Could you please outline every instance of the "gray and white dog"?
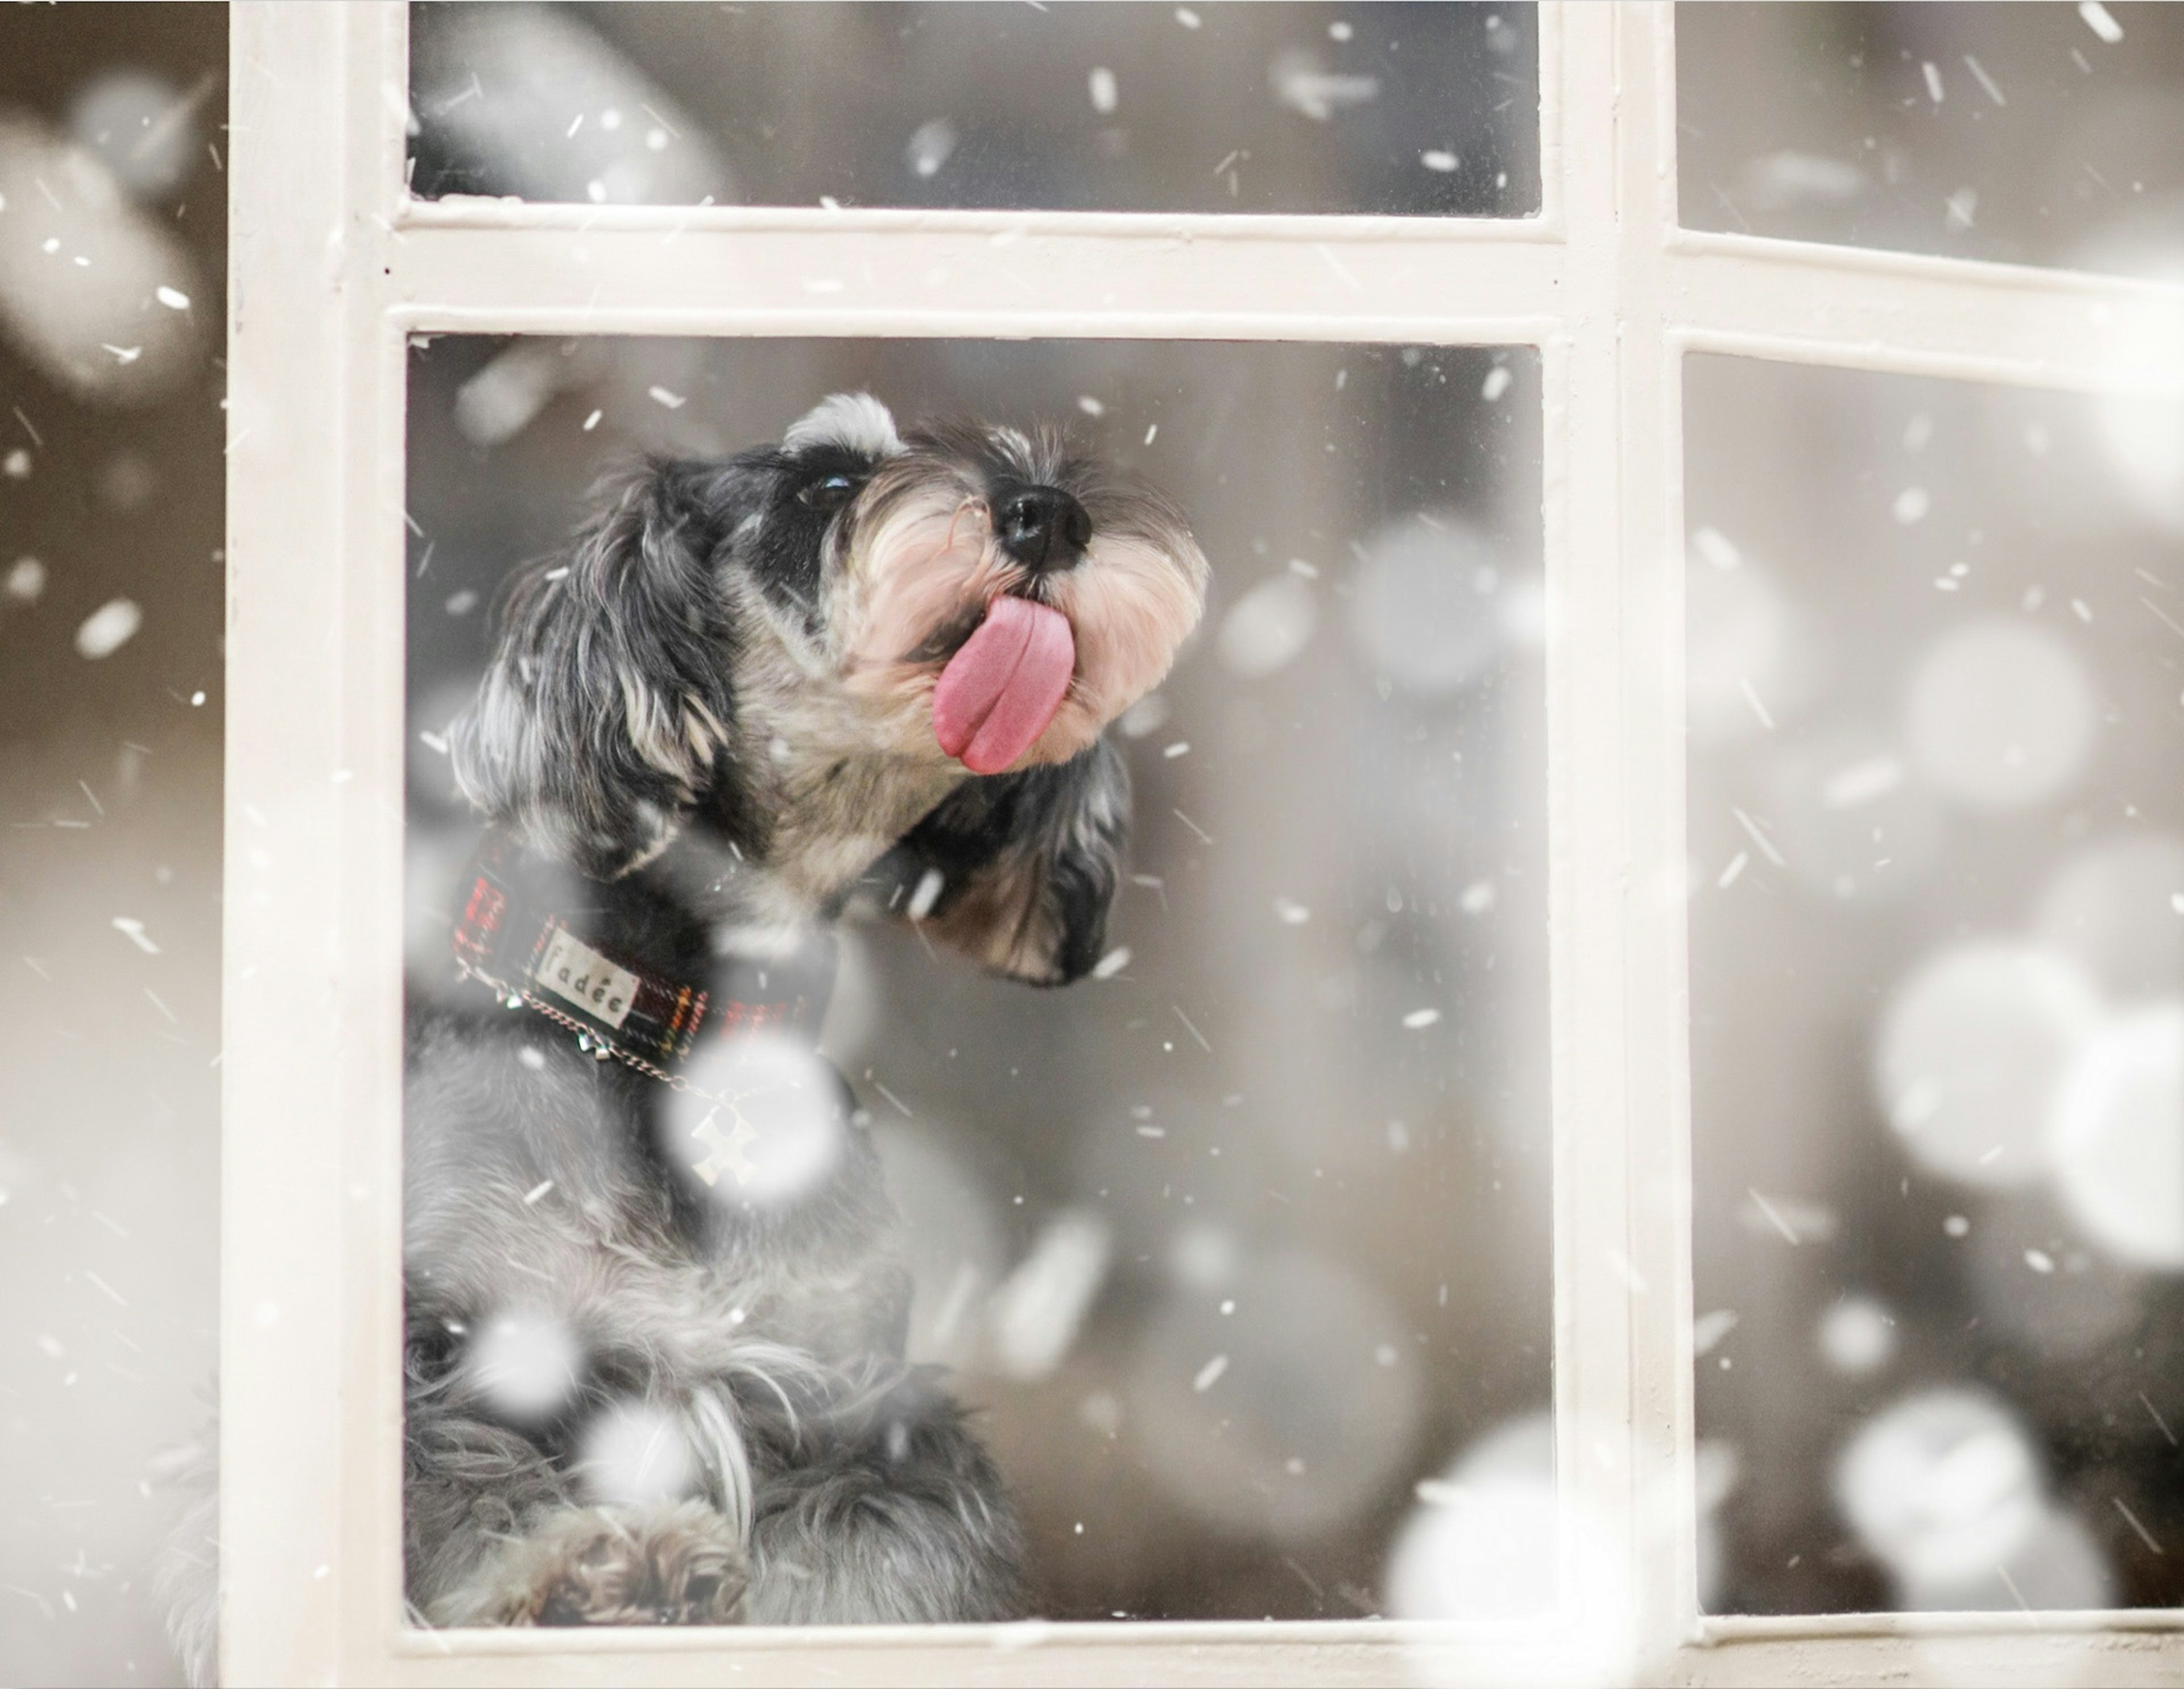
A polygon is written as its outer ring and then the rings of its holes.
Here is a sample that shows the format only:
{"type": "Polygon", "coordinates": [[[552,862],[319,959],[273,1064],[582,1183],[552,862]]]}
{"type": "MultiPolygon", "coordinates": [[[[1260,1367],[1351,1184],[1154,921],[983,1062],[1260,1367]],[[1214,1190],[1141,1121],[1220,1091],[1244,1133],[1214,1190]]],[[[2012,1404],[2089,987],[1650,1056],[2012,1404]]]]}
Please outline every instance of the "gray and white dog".
{"type": "MultiPolygon", "coordinates": [[[[832,924],[855,906],[905,918],[995,972],[1042,985],[1075,980],[1100,957],[1128,810],[1125,770],[1101,730],[1162,678],[1201,611],[1207,566],[1182,516],[1167,499],[1043,434],[966,423],[899,431],[878,400],[850,393],[828,398],[772,444],[718,461],[655,461],[610,490],[570,552],[522,572],[505,601],[499,649],[452,744],[460,786],[491,825],[455,937],[468,985],[412,997],[405,1154],[408,1599],[430,1625],[986,1620],[1022,1611],[1021,1536],[992,1463],[934,1378],[902,1359],[911,1283],[878,1159],[844,1083],[809,1047],[828,979],[832,924]]],[[[207,1609],[176,1625],[209,1644],[207,1609]]]]}

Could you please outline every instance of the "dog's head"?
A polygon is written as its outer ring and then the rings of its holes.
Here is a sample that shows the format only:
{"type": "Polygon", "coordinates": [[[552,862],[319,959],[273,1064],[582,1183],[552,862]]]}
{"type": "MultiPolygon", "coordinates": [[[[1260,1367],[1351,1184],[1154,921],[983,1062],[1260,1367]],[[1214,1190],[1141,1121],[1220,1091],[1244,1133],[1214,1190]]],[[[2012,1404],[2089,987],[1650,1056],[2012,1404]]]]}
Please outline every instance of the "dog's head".
{"type": "Polygon", "coordinates": [[[827,640],[846,688],[869,705],[891,745],[905,754],[928,754],[933,744],[981,776],[1034,763],[1064,763],[1088,748],[1104,726],[1161,680],[1202,608],[1206,566],[1180,513],[1160,494],[1069,449],[1060,434],[963,424],[928,425],[897,441],[884,411],[866,395],[831,399],[790,431],[786,447],[818,477],[801,496],[840,507],[818,547],[827,640]]]}
{"type": "MultiPolygon", "coordinates": [[[[540,849],[599,878],[626,872],[685,832],[705,832],[755,867],[777,867],[820,899],[872,863],[971,780],[1037,780],[1043,794],[1074,784],[1119,839],[1120,766],[1098,745],[1102,728],[1162,679],[1201,610],[1207,566],[1181,514],[1166,498],[1069,448],[1058,434],[970,424],[932,425],[905,432],[869,394],[828,398],[772,444],[717,462],[655,462],[610,493],[570,556],[521,575],[506,604],[500,645],[455,744],[458,778],[477,806],[540,849]]],[[[1067,803],[1025,804],[999,787],[958,809],[1045,813],[1056,826],[1083,826],[1067,803]]]]}

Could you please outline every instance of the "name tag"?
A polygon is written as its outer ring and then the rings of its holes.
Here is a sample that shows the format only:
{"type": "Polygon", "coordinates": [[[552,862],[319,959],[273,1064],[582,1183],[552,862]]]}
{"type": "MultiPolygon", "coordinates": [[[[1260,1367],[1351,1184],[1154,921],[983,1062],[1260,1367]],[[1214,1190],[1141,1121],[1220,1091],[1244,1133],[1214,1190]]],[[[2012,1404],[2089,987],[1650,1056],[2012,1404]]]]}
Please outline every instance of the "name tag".
{"type": "Polygon", "coordinates": [[[534,973],[535,983],[619,1030],[632,1006],[638,983],[637,976],[614,965],[565,929],[557,932],[534,973]]]}

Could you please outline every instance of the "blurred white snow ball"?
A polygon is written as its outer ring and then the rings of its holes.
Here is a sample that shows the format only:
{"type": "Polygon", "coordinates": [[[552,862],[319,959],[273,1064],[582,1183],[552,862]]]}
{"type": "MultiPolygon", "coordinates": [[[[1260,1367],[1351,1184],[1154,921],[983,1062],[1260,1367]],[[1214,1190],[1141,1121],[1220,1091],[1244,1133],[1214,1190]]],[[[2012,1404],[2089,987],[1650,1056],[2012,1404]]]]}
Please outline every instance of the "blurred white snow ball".
{"type": "Polygon", "coordinates": [[[132,638],[142,626],[142,610],[132,599],[115,597],[94,611],[79,625],[73,641],[79,655],[94,661],[109,656],[132,638]]]}
{"type": "Polygon", "coordinates": [[[1217,650],[1225,666],[1236,675],[1249,679],[1262,678],[1284,667],[1305,649],[1317,627],[1318,611],[1312,589],[1302,578],[1285,573],[1266,579],[1245,592],[1223,617],[1217,638],[1217,650]]]}
{"type": "Polygon", "coordinates": [[[983,1183],[942,1136],[925,1121],[878,1123],[872,1130],[889,1196],[901,1216],[913,1285],[906,1356],[914,1363],[967,1366],[976,1362],[989,1297],[1003,1274],[1006,1245],[995,1204],[983,1183]]]}
{"type": "MultiPolygon", "coordinates": [[[[2147,391],[2148,376],[2171,383],[2184,374],[2184,311],[2170,307],[2155,315],[2138,314],[2134,332],[2120,343],[2130,367],[2122,371],[2141,390],[2103,393],[2092,403],[2095,432],[2114,482],[2142,514],[2173,532],[2184,532],[2184,402],[2171,392],[2147,391]]],[[[2131,275],[2175,285],[2184,281],[2184,253],[2175,242],[2177,203],[2172,195],[2165,202],[2124,215],[2075,257],[2098,270],[2131,275]]]]}
{"type": "Polygon", "coordinates": [[[2033,805],[2059,794],[2079,774],[2092,744],[2097,714],[2096,695],[2078,658],[2064,641],[2036,624],[1984,618],[1955,627],[1929,645],[1915,664],[1906,705],[1905,738],[1917,767],[1944,794],[1973,808],[2001,811],[2033,805]]]}
{"type": "Polygon", "coordinates": [[[1269,64],[1267,84],[1281,103],[1318,122],[1328,122],[1340,111],[1373,102],[1381,92],[1380,79],[1367,74],[1327,71],[1318,54],[1309,49],[1293,47],[1280,53],[1269,64]]]}
{"type": "Polygon", "coordinates": [[[1886,1007],[1877,1040],[1873,1079],[1877,1103],[1915,1160],[1934,1173],[1975,1185],[2002,1188],[2027,1185],[2047,1168],[2051,1109],[2070,1067],[2098,1023],[2101,1009],[2092,986],[2076,965],[2046,950],[2024,944],[1988,939],[1953,945],[1929,957],[1897,988],[1886,1007]]]}
{"type": "Polygon", "coordinates": [[[679,1499],[694,1490],[699,1476],[698,1463],[679,1418],[667,1408],[650,1402],[627,1398],[607,1406],[586,1425],[580,1443],[578,1469],[586,1493],[597,1503],[635,1507],[679,1499]]]}
{"type": "Polygon", "coordinates": [[[1726,568],[1697,557],[1686,570],[1686,711],[1690,732],[1703,740],[1730,742],[1766,731],[1766,721],[1784,721],[1802,701],[1809,683],[1792,650],[1793,614],[1778,588],[1766,574],[1742,560],[1726,568]]]}
{"type": "Polygon", "coordinates": [[[2105,1608],[2115,1604],[2114,1579],[2097,1540],[2077,1516],[2053,1508],[2040,1515],[2029,1533],[2010,1552],[1975,1572],[1947,1578],[1904,1577],[1898,1585],[1898,1605],[1906,1611],[2008,1611],[2057,1612],[2105,1608]]]}
{"type": "Polygon", "coordinates": [[[1892,738],[1870,727],[1838,727],[1787,744],[1769,763],[1764,779],[1768,818],[1779,848],[1798,881],[1818,895],[1838,900],[1887,901],[1915,889],[1940,858],[1947,823],[1943,806],[1930,788],[1914,773],[1892,738]]]}
{"type": "Polygon", "coordinates": [[[1448,1471],[1447,1481],[1463,1484],[1502,1478],[1552,1480],[1554,1464],[1554,1443],[1552,1414],[1544,1409],[1507,1419],[1475,1440],[1448,1471]]]}
{"type": "Polygon", "coordinates": [[[2032,1447],[2014,1418],[1983,1391],[1951,1386],[1903,1398],[1877,1415],[1857,1433],[1838,1458],[1833,1479],[1836,1502],[1864,1546],[1895,1575],[1901,1588],[1963,1584],[1992,1575],[2031,1540],[2045,1513],[2042,1480],[2032,1447]]]}
{"type": "Polygon", "coordinates": [[[1501,635],[1502,576],[1496,553],[1474,531],[1456,518],[1403,521],[1384,530],[1368,543],[1367,558],[1353,579],[1352,627],[1368,662],[1406,691],[1430,697],[1457,691],[1487,671],[1495,660],[1501,635]]]}
{"type": "Polygon", "coordinates": [[[933,119],[920,125],[911,135],[905,148],[905,160],[919,179],[928,179],[937,175],[956,148],[958,137],[953,125],[945,119],[933,119]]]}
{"type": "Polygon", "coordinates": [[[505,4],[479,8],[425,8],[412,22],[413,116],[421,133],[421,153],[450,166],[463,192],[575,203],[682,204],[733,202],[733,179],[705,126],[579,16],[543,4],[505,4]]]}
{"type": "Polygon", "coordinates": [[[1551,630],[1552,610],[1543,575],[1535,572],[1513,576],[1502,589],[1499,623],[1503,637],[1513,648],[1535,655],[1545,650],[1551,630]]]}
{"type": "Polygon", "coordinates": [[[142,70],[119,69],[100,73],[82,85],[70,103],[66,125],[71,139],[96,153],[133,197],[147,202],[164,201],[180,187],[195,166],[202,150],[196,114],[203,96],[186,96],[164,78],[142,70]]]}
{"type": "Polygon", "coordinates": [[[2041,940],[2076,960],[2109,992],[2123,997],[2155,995],[2184,988],[2184,914],[2177,902],[2184,895],[2184,841],[2166,833],[2136,833],[2108,839],[2080,849],[2061,866],[2042,893],[2034,928],[2041,940]]]}
{"type": "Polygon", "coordinates": [[[989,1309],[994,1351],[1002,1372],[1022,1381],[1050,1376],[1067,1355],[1106,1279],[1113,1247],[1113,1229],[1096,1210],[1082,1207],[1064,1209],[1046,1221],[1031,1250],[995,1292],[989,1309]]]}
{"type": "Polygon", "coordinates": [[[2103,396],[2095,405],[2098,434],[2115,480],[2143,514],[2173,532],[2184,532],[2184,401],[2167,394],[2122,393],[2103,396]]]}
{"type": "Polygon", "coordinates": [[[1118,720],[1117,725],[1125,737],[1134,739],[1142,739],[1156,731],[1170,719],[1173,714],[1173,705],[1164,694],[1155,692],[1145,695],[1125,711],[1118,720]]]}
{"type": "Polygon", "coordinates": [[[465,1363],[470,1381],[499,1416],[521,1423],[537,1423],[550,1418],[569,1401],[577,1388],[583,1363],[583,1346],[565,1322],[548,1313],[518,1311],[493,1316],[474,1329],[469,1340],[465,1363]]]}
{"type": "MultiPolygon", "coordinates": [[[[2176,396],[2177,383],[2184,376],[2184,309],[2168,303],[2152,309],[2143,302],[2131,314],[2129,332],[2108,336],[2114,389],[2092,401],[2096,432],[2114,480],[2145,515],[2174,532],[2184,532],[2184,399],[2176,396]]],[[[2138,195],[2135,190],[2065,260],[2071,268],[2168,283],[2171,288],[2184,282],[2183,199],[2173,192],[2138,195]]],[[[2103,103],[2087,129],[2062,141],[2063,147],[2113,148],[2116,137],[2128,133],[2176,135],[2173,110],[2148,97],[2131,98],[2117,90],[2118,98],[2103,103]]]]}
{"type": "Polygon", "coordinates": [[[1740,175],[1741,197],[1751,206],[1765,210],[1777,210],[1793,206],[1841,203],[1853,198],[1867,186],[1865,175],[1855,164],[1822,154],[1783,150],[1748,159],[1740,175]]]}
{"type": "Polygon", "coordinates": [[[1865,1296],[1846,1296],[1830,1306],[1819,1322],[1816,1335],[1820,1352],[1827,1364],[1836,1372],[1853,1376],[1871,1374],[1887,1365],[1896,1353],[1897,1336],[1894,1319],[1879,1302],[1865,1296]]]}
{"type": "Polygon", "coordinates": [[[1633,1619],[1627,1572],[1603,1532],[1579,1510],[1562,1506],[1553,1474],[1552,1421],[1543,1412],[1509,1421],[1484,1436],[1441,1475],[1417,1486],[1418,1503],[1396,1536],[1383,1580],[1387,1611],[1399,1619],[1491,1622],[1545,1617],[1557,1609],[1567,1529],[1576,1533],[1566,1550],[1585,1609],[1585,1624],[1557,1633],[1557,1646],[1518,1657],[1495,1657],[1490,1643],[1440,1645],[1422,1660],[1432,1679],[1463,1681],[1485,1669],[1493,1681],[1578,1684],[1618,1681],[1628,1669],[1633,1619]]]}
{"type": "Polygon", "coordinates": [[[19,117],[0,118],[0,327],[30,360],[81,399],[121,404],[143,404],[163,396],[196,366],[206,314],[171,309],[159,302],[159,289],[200,298],[203,293],[192,259],[164,220],[137,208],[100,157],[19,117]]]}
{"type": "Polygon", "coordinates": [[[1376,1290],[1335,1262],[1295,1248],[1250,1259],[1225,1298],[1190,1291],[1173,1292],[1142,1335],[1129,1372],[1128,1419],[1143,1463],[1178,1502],[1216,1528],[1236,1536],[1287,1541],[1307,1540],[1360,1517],[1382,1502],[1388,1484],[1407,1466],[1423,1415],[1418,1372],[1407,1329],[1376,1290]]]}
{"type": "Polygon", "coordinates": [[[684,1071],[693,1090],[671,1093],[660,1117],[671,1153],[715,1201],[737,1207],[783,1207],[807,1196],[827,1179],[844,1148],[848,1128],[834,1073],[816,1053],[788,1035],[759,1030],[719,1038],[692,1060],[684,1071]]]}
{"type": "Polygon", "coordinates": [[[560,344],[550,340],[526,336],[510,343],[458,387],[452,407],[458,431],[473,444],[488,447],[501,444],[520,434],[563,387],[573,385],[593,372],[590,359],[580,360],[565,354],[560,344]]]}
{"type": "Polygon", "coordinates": [[[9,601],[22,605],[34,605],[43,594],[48,578],[48,571],[45,565],[35,557],[25,555],[16,559],[8,569],[0,589],[9,601]]]}
{"type": "Polygon", "coordinates": [[[1167,1266],[1178,1284],[1192,1290],[1206,1292],[1230,1284],[1242,1266],[1242,1251],[1232,1232],[1204,1218],[1186,1222],[1174,1231],[1167,1251],[1167,1266]]]}
{"type": "Polygon", "coordinates": [[[1525,1478],[1506,1475],[1466,1486],[1449,1480],[1424,1487],[1430,1498],[1416,1509],[1395,1541],[1386,1577],[1387,1608],[1398,1618],[1480,1620],[1544,1615],[1554,1610],[1557,1587],[1558,1508],[1552,1477],[1525,1478]]]}
{"type": "Polygon", "coordinates": [[[2053,1117],[2053,1151],[2059,1193],[2072,1218],[2098,1245],[2125,1262],[2167,1271],[2184,1270],[2184,1001],[2170,1000],[2121,1015],[2086,1045],[2057,1099],[2053,1117]]]}

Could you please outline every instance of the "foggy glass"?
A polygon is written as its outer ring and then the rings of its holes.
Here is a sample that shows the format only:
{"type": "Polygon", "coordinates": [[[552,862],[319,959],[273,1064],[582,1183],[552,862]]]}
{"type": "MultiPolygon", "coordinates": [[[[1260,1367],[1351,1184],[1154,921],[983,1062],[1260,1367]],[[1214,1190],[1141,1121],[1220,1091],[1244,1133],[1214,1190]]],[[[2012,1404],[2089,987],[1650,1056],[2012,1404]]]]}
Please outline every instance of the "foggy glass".
{"type": "Polygon", "coordinates": [[[1354,1617],[1449,1599],[1446,1566],[1497,1555],[1502,1583],[1549,1591],[1552,1550],[1448,1541],[1446,1472],[1468,1455],[1492,1463],[1535,1525],[1553,1516],[1545,1424],[1551,1355],[1539,396],[1531,353],[1468,348],[1142,343],[543,340],[443,337],[418,343],[410,362],[410,993],[454,989],[447,930],[476,827],[452,797],[443,733],[486,659],[494,594],[511,569],[565,543],[597,476],[645,449],[719,454],[770,439],[827,393],[868,387],[898,414],[1066,423],[1078,442],[1140,471],[1183,504],[1214,568],[1206,619],[1167,683],[1110,729],[1134,776],[1134,837],[1100,975],[1048,992],[989,978],[897,923],[852,925],[822,1049],[857,1090],[912,1235],[911,1357],[949,1363],[1028,1523],[1034,1610],[1054,1618],[1354,1617]],[[1111,1240],[1081,1317],[1027,1346],[1000,1311],[1089,1233],[1111,1240]]]}
{"type": "Polygon", "coordinates": [[[2184,478],[2174,400],[2109,399],[1704,357],[1688,364],[1690,866],[1698,1430],[1718,1481],[1701,1487],[1715,1553],[1702,1594],[1713,1611],[1763,1613],[2174,1605],[2184,1502],[2176,1481],[2184,1410],[2184,802],[2176,775],[2184,728],[2184,478]]]}
{"type": "Polygon", "coordinates": [[[2116,4],[1922,3],[1786,5],[1737,3],[1680,5],[1676,11],[1680,219],[1686,226],[1958,257],[2170,277],[2184,275],[2184,15],[2171,6],[2116,4]]]}
{"type": "Polygon", "coordinates": [[[1523,216],[1539,208],[1535,23],[1530,5],[1429,3],[1000,6],[981,4],[520,5],[448,3],[412,6],[412,187],[419,195],[482,194],[577,203],[871,206],[1523,216]]]}

